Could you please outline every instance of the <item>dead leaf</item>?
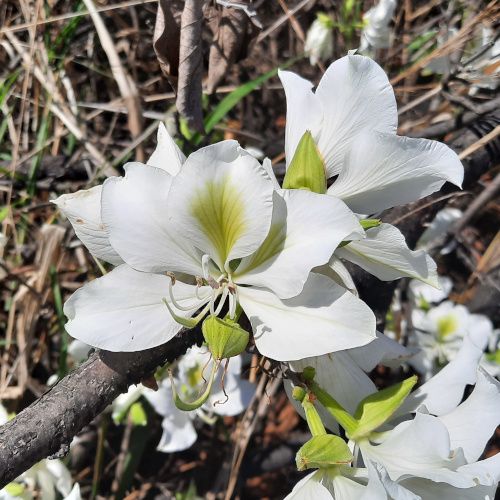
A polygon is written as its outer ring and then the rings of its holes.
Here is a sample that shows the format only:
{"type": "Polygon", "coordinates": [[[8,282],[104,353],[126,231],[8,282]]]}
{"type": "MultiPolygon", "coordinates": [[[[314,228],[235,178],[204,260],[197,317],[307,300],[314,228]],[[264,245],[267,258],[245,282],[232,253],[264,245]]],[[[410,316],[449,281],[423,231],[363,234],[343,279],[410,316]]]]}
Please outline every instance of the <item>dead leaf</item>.
{"type": "Polygon", "coordinates": [[[162,71],[175,91],[177,90],[177,84],[179,64],[180,32],[180,20],[182,9],[182,2],[167,0],[159,0],[154,32],[153,39],[153,46],[162,71]]]}
{"type": "Polygon", "coordinates": [[[239,60],[245,57],[249,43],[248,37],[249,19],[244,10],[225,7],[221,10],[213,9],[215,13],[215,19],[211,26],[214,36],[210,49],[207,88],[208,94],[213,93],[232,65],[239,60]]]}

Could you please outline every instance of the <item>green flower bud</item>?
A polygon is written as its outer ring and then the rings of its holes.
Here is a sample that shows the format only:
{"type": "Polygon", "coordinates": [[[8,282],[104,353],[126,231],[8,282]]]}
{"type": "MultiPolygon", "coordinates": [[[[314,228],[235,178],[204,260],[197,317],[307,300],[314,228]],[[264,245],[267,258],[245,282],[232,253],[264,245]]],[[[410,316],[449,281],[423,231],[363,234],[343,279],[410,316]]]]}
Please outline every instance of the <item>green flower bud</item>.
{"type": "Polygon", "coordinates": [[[306,366],[302,372],[302,376],[305,381],[313,381],[315,376],[315,368],[314,368],[310,366],[306,366]]]}
{"type": "Polygon", "coordinates": [[[357,425],[354,432],[349,432],[349,437],[354,440],[366,437],[373,431],[386,422],[401,405],[404,401],[417,381],[417,376],[412,376],[406,380],[370,395],[362,400],[357,407],[354,417],[357,421],[357,425]]]}
{"type": "Polygon", "coordinates": [[[327,183],[325,166],[310,131],[306,131],[299,142],[292,160],[287,170],[283,183],[283,189],[306,189],[317,193],[324,194],[327,190],[327,183]]]}

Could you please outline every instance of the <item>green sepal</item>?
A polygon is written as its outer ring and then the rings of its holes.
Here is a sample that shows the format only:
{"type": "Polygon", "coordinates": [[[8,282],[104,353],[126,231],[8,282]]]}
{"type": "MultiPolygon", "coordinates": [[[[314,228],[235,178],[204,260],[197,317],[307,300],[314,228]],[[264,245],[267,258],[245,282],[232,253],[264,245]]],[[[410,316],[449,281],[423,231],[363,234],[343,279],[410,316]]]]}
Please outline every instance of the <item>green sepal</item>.
{"type": "Polygon", "coordinates": [[[363,229],[365,230],[380,226],[382,223],[380,219],[363,219],[359,221],[359,222],[363,229]]]}
{"type": "Polygon", "coordinates": [[[130,406],[129,415],[130,420],[134,426],[147,426],[147,416],[146,412],[144,408],[140,402],[135,402],[130,406]]]}
{"type": "Polygon", "coordinates": [[[306,131],[299,142],[292,160],[287,170],[283,183],[283,189],[306,189],[316,193],[324,194],[327,190],[327,182],[325,166],[310,131],[306,131]]]}
{"type": "Polygon", "coordinates": [[[315,382],[312,382],[309,386],[314,395],[321,404],[345,430],[349,434],[355,432],[357,427],[357,421],[331,396],[315,382]]]}
{"type": "Polygon", "coordinates": [[[412,376],[404,381],[370,395],[363,399],[359,404],[354,415],[357,422],[357,427],[354,432],[349,432],[349,437],[354,440],[366,437],[373,431],[389,420],[389,419],[401,405],[409,394],[411,390],[417,382],[417,376],[412,376]]]}
{"type": "Polygon", "coordinates": [[[174,404],[179,409],[183,411],[192,411],[197,409],[201,407],[208,399],[210,395],[219,364],[214,361],[208,382],[204,391],[197,399],[191,402],[187,402],[182,400],[179,395],[176,389],[171,370],[169,373],[170,378],[174,404]]]}
{"type": "Polygon", "coordinates": [[[325,468],[337,465],[349,464],[353,460],[353,456],[347,445],[343,439],[337,436],[330,434],[323,434],[325,435],[314,436],[301,447],[297,453],[296,458],[297,469],[300,471],[313,468],[325,468]]]}
{"type": "Polygon", "coordinates": [[[247,347],[249,340],[249,333],[245,330],[236,322],[227,317],[223,319],[213,316],[209,316],[204,321],[202,327],[203,335],[210,351],[215,359],[219,360],[236,356],[242,353],[247,347]]]}

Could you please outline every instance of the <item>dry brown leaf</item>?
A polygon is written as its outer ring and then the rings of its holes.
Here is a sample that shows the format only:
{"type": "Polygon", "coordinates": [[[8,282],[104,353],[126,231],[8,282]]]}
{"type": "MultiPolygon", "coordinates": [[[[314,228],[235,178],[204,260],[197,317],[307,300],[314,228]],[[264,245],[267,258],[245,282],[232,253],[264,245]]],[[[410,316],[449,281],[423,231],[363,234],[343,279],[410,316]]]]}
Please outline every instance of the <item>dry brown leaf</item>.
{"type": "Polygon", "coordinates": [[[177,84],[179,64],[180,30],[180,18],[182,10],[182,3],[170,0],[159,0],[154,32],[153,37],[153,46],[162,71],[175,91],[177,91],[177,84]]]}
{"type": "Polygon", "coordinates": [[[225,7],[221,10],[213,8],[214,18],[211,26],[214,36],[210,49],[207,88],[207,93],[213,93],[232,65],[246,56],[247,50],[251,36],[248,36],[249,26],[253,26],[249,21],[247,14],[242,10],[229,7],[225,7]]]}

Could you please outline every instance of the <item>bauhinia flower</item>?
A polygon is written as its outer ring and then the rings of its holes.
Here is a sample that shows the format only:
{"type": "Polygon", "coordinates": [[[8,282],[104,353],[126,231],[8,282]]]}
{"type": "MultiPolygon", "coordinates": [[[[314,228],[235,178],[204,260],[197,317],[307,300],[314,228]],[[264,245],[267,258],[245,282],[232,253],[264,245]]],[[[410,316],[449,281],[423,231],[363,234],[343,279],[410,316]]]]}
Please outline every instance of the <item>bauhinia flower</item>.
{"type": "Polygon", "coordinates": [[[412,313],[412,321],[415,331],[410,340],[411,344],[423,350],[411,363],[418,370],[423,373],[434,373],[456,356],[462,344],[464,338],[468,333],[488,339],[493,334],[493,325],[487,316],[476,314],[470,314],[465,306],[446,301],[426,311],[419,309],[414,309],[412,313]]]}
{"type": "Polygon", "coordinates": [[[342,240],[361,238],[364,232],[354,214],[338,199],[303,190],[281,190],[270,176],[267,161],[262,165],[233,141],[225,141],[201,149],[185,159],[164,128],[160,126],[158,147],[147,165],[132,162],[125,166],[125,177],[108,178],[102,186],[58,198],[55,202],[68,217],[78,236],[95,256],[118,266],[108,274],[83,286],[66,302],[64,310],[69,320],[66,327],[71,336],[93,346],[113,351],[131,351],[147,349],[167,342],[184,326],[193,326],[207,314],[219,315],[227,304],[229,317],[235,317],[238,303],[251,322],[257,347],[262,354],[277,360],[297,359],[367,344],[375,338],[375,318],[365,304],[330,278],[311,270],[326,263],[342,240]]]}
{"type": "Polygon", "coordinates": [[[391,41],[391,30],[389,26],[395,9],[397,4],[397,0],[380,0],[378,3],[364,14],[363,19],[365,24],[361,34],[360,49],[362,52],[372,48],[376,49],[389,48],[391,41]]]}
{"type": "Polygon", "coordinates": [[[212,391],[207,401],[197,409],[192,411],[182,411],[175,406],[173,397],[172,382],[176,385],[178,392],[188,399],[195,399],[205,384],[204,376],[209,373],[214,362],[206,348],[193,347],[189,349],[185,355],[180,358],[177,364],[176,374],[172,380],[165,378],[159,383],[159,387],[156,391],[141,384],[130,386],[128,392],[119,396],[113,403],[113,419],[119,423],[127,413],[132,405],[138,401],[141,396],[145,398],[158,414],[163,417],[162,425],[163,433],[157,448],[158,451],[168,453],[185,450],[193,445],[197,438],[197,434],[194,423],[197,418],[208,423],[214,423],[213,415],[228,416],[234,416],[246,409],[255,391],[255,385],[241,378],[242,358],[238,356],[230,358],[227,369],[219,367],[214,386],[219,389],[212,391]]]}
{"type": "MultiPolygon", "coordinates": [[[[396,481],[399,486],[417,495],[409,498],[462,498],[466,499],[487,498],[493,499],[500,476],[500,453],[486,460],[478,460],[492,434],[500,422],[500,384],[480,368],[478,373],[475,388],[467,400],[451,411],[441,416],[435,416],[422,412],[417,412],[414,419],[400,423],[394,429],[357,443],[361,452],[365,463],[373,462],[379,465],[381,469],[387,472],[386,485],[396,481]]],[[[425,410],[425,399],[422,403],[425,410]]]]}
{"type": "Polygon", "coordinates": [[[309,57],[311,65],[315,65],[320,61],[324,61],[330,59],[333,54],[333,20],[326,14],[321,12],[317,14],[317,18],[312,24],[307,32],[305,44],[304,48],[305,52],[309,57]]]}
{"type": "Polygon", "coordinates": [[[453,282],[449,277],[443,276],[438,276],[439,289],[417,280],[412,280],[409,282],[408,289],[409,295],[412,300],[414,306],[420,309],[427,310],[433,305],[437,304],[448,297],[453,287],[453,282]]]}
{"type": "MultiPolygon", "coordinates": [[[[312,83],[291,72],[283,71],[279,73],[287,97],[287,116],[285,146],[287,168],[292,163],[298,144],[306,132],[310,131],[320,155],[323,159],[327,177],[334,181],[328,189],[328,194],[341,199],[355,212],[364,216],[375,214],[385,209],[417,200],[439,190],[446,181],[461,185],[463,177],[463,166],[455,153],[442,143],[425,139],[415,139],[396,135],[397,123],[397,108],[393,90],[385,73],[372,59],[357,55],[349,55],[334,62],[327,70],[314,91],[312,83]]],[[[390,224],[382,223],[366,230],[366,238],[348,243],[334,252],[337,256],[351,261],[383,280],[392,280],[402,277],[413,277],[437,286],[436,264],[424,251],[410,251],[401,232],[390,224]]]]}

